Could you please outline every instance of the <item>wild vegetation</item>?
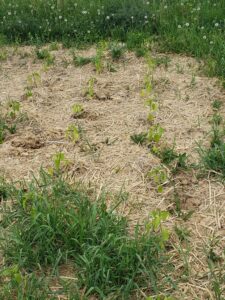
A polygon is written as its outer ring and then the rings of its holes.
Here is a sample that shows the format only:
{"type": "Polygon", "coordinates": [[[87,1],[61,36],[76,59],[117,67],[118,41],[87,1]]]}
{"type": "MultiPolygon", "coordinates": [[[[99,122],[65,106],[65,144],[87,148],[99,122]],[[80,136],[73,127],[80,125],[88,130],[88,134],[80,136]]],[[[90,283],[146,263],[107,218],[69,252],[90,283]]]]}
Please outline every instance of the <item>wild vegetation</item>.
{"type": "Polygon", "coordinates": [[[76,0],[14,0],[8,1],[0,0],[0,73],[2,84],[0,115],[0,299],[66,299],[70,300],[101,299],[125,299],[166,300],[194,299],[225,300],[225,253],[223,233],[224,223],[225,139],[224,106],[225,71],[225,2],[221,0],[144,1],[126,0],[76,0]]]}
{"type": "Polygon", "coordinates": [[[175,1],[154,1],[116,0],[110,1],[106,0],[90,1],[79,0],[75,1],[67,0],[52,0],[48,1],[18,0],[5,1],[0,0],[0,23],[1,43],[9,42],[42,43],[58,40],[63,41],[66,46],[77,45],[87,43],[93,43],[106,38],[126,42],[129,49],[134,49],[138,55],[144,54],[144,47],[146,43],[153,46],[162,51],[171,51],[190,54],[200,58],[204,58],[206,63],[205,67],[208,74],[225,77],[224,38],[224,26],[225,4],[223,0],[198,1],[194,0],[175,1]]]}

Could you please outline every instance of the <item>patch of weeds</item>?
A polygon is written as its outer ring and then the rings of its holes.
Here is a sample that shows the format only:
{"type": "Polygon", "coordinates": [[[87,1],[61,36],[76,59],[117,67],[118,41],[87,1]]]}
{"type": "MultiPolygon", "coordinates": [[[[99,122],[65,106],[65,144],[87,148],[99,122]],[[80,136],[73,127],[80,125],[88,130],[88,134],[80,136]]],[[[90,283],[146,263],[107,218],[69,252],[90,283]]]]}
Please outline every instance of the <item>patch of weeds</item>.
{"type": "Polygon", "coordinates": [[[141,48],[136,48],[135,51],[136,58],[137,56],[138,58],[141,57],[145,57],[146,53],[147,53],[147,49],[143,47],[139,47],[141,48]]]}
{"type": "Polygon", "coordinates": [[[176,159],[178,155],[177,154],[174,150],[175,147],[171,148],[169,147],[165,147],[161,150],[160,151],[160,158],[162,162],[163,163],[168,165],[176,159]]]}
{"type": "Polygon", "coordinates": [[[0,202],[4,201],[7,197],[7,190],[4,184],[3,185],[4,181],[0,179],[0,202]]]}
{"type": "Polygon", "coordinates": [[[178,74],[184,74],[184,69],[181,65],[177,63],[176,65],[176,69],[178,74]]]}
{"type": "Polygon", "coordinates": [[[199,148],[199,153],[203,164],[206,169],[210,171],[214,171],[218,174],[223,175],[221,176],[225,177],[225,143],[223,143],[219,145],[217,143],[215,146],[208,149],[199,148]]]}
{"type": "Polygon", "coordinates": [[[168,179],[167,173],[164,167],[160,165],[153,168],[152,169],[149,173],[148,171],[148,177],[152,179],[157,186],[157,191],[160,193],[164,192],[163,191],[163,186],[167,183],[168,179]]]}
{"type": "Polygon", "coordinates": [[[134,32],[128,32],[127,35],[126,45],[128,50],[132,50],[136,51],[138,49],[144,49],[144,46],[146,38],[146,34],[142,32],[138,31],[137,32],[133,31],[134,32]]]}
{"type": "Polygon", "coordinates": [[[224,139],[225,133],[224,128],[219,128],[221,127],[214,123],[212,127],[212,134],[211,138],[210,147],[206,148],[199,145],[198,150],[202,164],[206,169],[210,171],[210,170],[223,177],[225,177],[225,144],[224,139]]]}
{"type": "Polygon", "coordinates": [[[160,66],[162,65],[167,69],[171,60],[168,56],[161,56],[163,57],[158,57],[154,58],[154,59],[156,66],[160,66]]]}
{"type": "Polygon", "coordinates": [[[33,96],[33,92],[31,88],[32,87],[26,87],[25,90],[25,94],[26,98],[29,98],[33,96]]]}
{"type": "Polygon", "coordinates": [[[223,297],[225,290],[224,282],[225,278],[224,270],[225,266],[225,263],[223,255],[219,255],[216,253],[216,249],[219,244],[220,244],[220,240],[217,238],[213,237],[208,246],[207,247],[207,259],[209,270],[209,274],[210,284],[216,300],[224,300],[225,298],[223,297]]]}
{"type": "Polygon", "coordinates": [[[177,235],[180,242],[189,241],[190,236],[190,232],[187,228],[183,227],[182,227],[175,225],[174,230],[176,234],[177,235]]]}
{"type": "MultiPolygon", "coordinates": [[[[77,282],[80,289],[86,288],[86,298],[94,295],[102,299],[111,298],[129,299],[133,291],[141,288],[150,289],[155,293],[159,293],[164,287],[170,263],[166,247],[170,234],[163,224],[168,216],[167,212],[158,211],[152,212],[145,226],[136,226],[133,234],[129,234],[127,219],[117,215],[114,209],[107,206],[103,195],[95,199],[91,199],[88,192],[76,185],[70,185],[60,176],[54,177],[50,176],[42,170],[39,177],[31,182],[23,182],[13,185],[13,191],[8,198],[13,204],[10,209],[6,207],[3,212],[3,219],[1,231],[0,250],[4,257],[4,263],[6,268],[16,267],[12,274],[21,284],[21,289],[23,286],[21,277],[26,272],[36,272],[47,268],[53,275],[58,266],[68,261],[74,265],[76,272],[77,282]]],[[[31,290],[36,293],[38,289],[31,285],[31,290]]],[[[42,299],[38,294],[34,294],[34,299],[42,299]]],[[[39,293],[43,290],[40,286],[39,293]]],[[[17,292],[20,287],[16,287],[17,292]]]]}
{"type": "Polygon", "coordinates": [[[190,257],[191,247],[189,242],[189,238],[188,240],[184,240],[181,242],[179,238],[179,242],[178,245],[174,245],[175,248],[178,252],[180,257],[183,261],[182,269],[182,273],[180,275],[180,279],[185,282],[189,279],[190,275],[191,266],[190,263],[190,257]]]}
{"type": "Polygon", "coordinates": [[[56,42],[52,42],[49,46],[49,51],[58,51],[60,48],[59,44],[56,42]]]}
{"type": "Polygon", "coordinates": [[[214,123],[212,127],[211,141],[210,144],[212,148],[216,146],[220,145],[224,143],[224,136],[225,134],[224,129],[222,129],[214,123]]]}
{"type": "Polygon", "coordinates": [[[57,298],[52,298],[54,293],[50,290],[49,286],[49,282],[47,281],[45,276],[38,276],[33,273],[29,273],[25,274],[20,271],[17,265],[13,266],[4,268],[0,273],[0,296],[2,300],[13,299],[36,299],[43,300],[48,299],[51,294],[51,299],[55,299],[57,298]]]}
{"type": "Polygon", "coordinates": [[[106,69],[110,72],[117,72],[117,71],[115,67],[111,62],[107,62],[106,65],[106,69]]]}
{"type": "Polygon", "coordinates": [[[186,153],[180,153],[182,154],[177,154],[177,156],[175,162],[175,166],[171,169],[173,170],[171,170],[173,174],[175,174],[180,170],[186,170],[188,168],[188,164],[187,163],[188,157],[186,153]]]}
{"type": "Polygon", "coordinates": [[[125,49],[124,45],[123,45],[120,43],[114,42],[109,45],[109,51],[111,56],[114,61],[118,60],[124,55],[125,49]]]}
{"type": "Polygon", "coordinates": [[[73,57],[73,62],[75,66],[79,66],[80,67],[88,64],[92,62],[93,60],[93,58],[91,57],[86,57],[78,56],[74,54],[73,57]]]}
{"type": "Polygon", "coordinates": [[[195,74],[192,74],[192,76],[190,86],[190,87],[194,88],[192,87],[196,86],[196,78],[195,74]]]}
{"type": "Polygon", "coordinates": [[[141,133],[139,134],[135,134],[131,136],[131,139],[135,144],[142,145],[146,142],[147,138],[147,133],[141,133]]]}
{"type": "Polygon", "coordinates": [[[73,116],[74,118],[78,118],[82,116],[84,113],[84,109],[82,105],[80,104],[75,104],[72,106],[72,110],[73,116]]]}
{"type": "Polygon", "coordinates": [[[214,114],[212,118],[212,123],[216,126],[217,126],[221,125],[223,118],[222,116],[218,114],[214,114]]]}
{"type": "Polygon", "coordinates": [[[170,211],[174,214],[180,218],[184,221],[188,221],[190,219],[194,212],[194,210],[191,210],[187,212],[183,212],[182,207],[181,199],[180,199],[179,195],[176,191],[175,189],[174,193],[173,198],[174,196],[173,203],[173,209],[170,211]]]}
{"type": "Polygon", "coordinates": [[[66,130],[65,135],[67,139],[71,141],[75,144],[76,143],[80,140],[80,132],[81,132],[79,128],[76,125],[72,124],[71,125],[70,124],[66,130]]]}
{"type": "Polygon", "coordinates": [[[179,154],[175,152],[174,148],[166,147],[161,150],[158,151],[158,155],[163,163],[170,166],[173,162],[172,169],[173,170],[171,170],[173,174],[177,172],[179,171],[177,170],[184,170],[188,168],[187,162],[188,158],[187,154],[185,153],[179,153],[179,154]]]}
{"type": "Polygon", "coordinates": [[[214,110],[219,110],[222,106],[223,105],[222,101],[216,99],[216,100],[213,101],[212,106],[214,110]]]}
{"type": "Polygon", "coordinates": [[[0,61],[6,61],[8,57],[8,54],[6,50],[2,49],[0,49],[0,61]]]}
{"type": "Polygon", "coordinates": [[[147,297],[146,300],[177,300],[171,296],[165,296],[161,295],[159,296],[151,297],[147,297]]]}
{"type": "Polygon", "coordinates": [[[50,53],[48,49],[44,48],[45,49],[37,49],[36,51],[36,55],[39,60],[44,60],[47,66],[49,66],[53,64],[54,64],[55,58],[55,56],[50,53]]]}

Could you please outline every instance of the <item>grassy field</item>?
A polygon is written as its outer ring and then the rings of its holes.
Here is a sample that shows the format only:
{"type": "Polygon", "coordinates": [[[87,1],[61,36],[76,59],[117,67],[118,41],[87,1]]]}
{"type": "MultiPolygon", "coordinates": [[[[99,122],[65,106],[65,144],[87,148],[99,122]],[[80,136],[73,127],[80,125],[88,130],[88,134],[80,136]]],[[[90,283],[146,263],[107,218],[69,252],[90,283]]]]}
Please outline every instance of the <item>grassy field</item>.
{"type": "Polygon", "coordinates": [[[128,299],[135,300],[224,300],[225,284],[224,196],[225,192],[225,93],[225,1],[197,0],[170,1],[100,0],[95,1],[79,0],[16,0],[8,1],[0,0],[0,264],[0,299],[39,300],[53,299],[68,300],[128,299]]]}
{"type": "Polygon", "coordinates": [[[138,48],[147,42],[163,51],[171,51],[179,53],[185,53],[206,59],[207,74],[225,77],[225,46],[224,42],[225,26],[224,16],[225,12],[225,4],[223,0],[198,1],[194,0],[174,1],[155,1],[115,0],[111,1],[105,0],[92,1],[80,0],[75,1],[65,0],[36,1],[28,0],[5,1],[0,0],[0,31],[2,41],[34,43],[43,43],[55,40],[62,41],[68,46],[96,42],[103,39],[116,39],[127,43],[128,48],[138,48]]]}

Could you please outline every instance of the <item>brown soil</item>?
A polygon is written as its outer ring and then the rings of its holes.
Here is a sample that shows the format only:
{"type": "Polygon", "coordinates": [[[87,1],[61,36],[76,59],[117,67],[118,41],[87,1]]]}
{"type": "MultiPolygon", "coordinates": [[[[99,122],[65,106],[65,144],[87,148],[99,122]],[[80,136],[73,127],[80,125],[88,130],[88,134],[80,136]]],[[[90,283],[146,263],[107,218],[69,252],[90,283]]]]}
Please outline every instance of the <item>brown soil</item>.
{"type": "MultiPolygon", "coordinates": [[[[68,171],[71,180],[80,180],[85,184],[91,184],[99,194],[103,189],[115,193],[126,192],[130,197],[119,207],[119,212],[127,215],[132,224],[143,223],[150,211],[158,208],[173,211],[175,194],[179,197],[182,210],[186,214],[192,210],[193,214],[186,222],[172,214],[168,224],[172,229],[175,224],[190,229],[190,240],[188,248],[183,242],[180,247],[186,255],[190,268],[188,280],[179,283],[178,299],[216,299],[211,287],[205,251],[212,238],[220,238],[220,242],[214,250],[221,256],[225,242],[225,209],[224,205],[225,191],[223,185],[210,177],[197,178],[197,171],[187,171],[178,173],[174,179],[174,183],[165,186],[162,194],[157,193],[154,183],[145,176],[150,169],[160,163],[159,159],[150,153],[147,147],[137,145],[132,142],[130,136],[148,130],[149,126],[147,120],[148,110],[140,93],[146,71],[145,59],[138,59],[132,54],[127,54],[125,58],[115,64],[116,72],[105,71],[97,75],[92,65],[76,67],[72,64],[72,56],[69,50],[62,49],[53,52],[56,57],[56,63],[47,69],[43,67],[43,61],[35,59],[32,47],[22,47],[16,50],[8,49],[10,54],[7,61],[1,63],[0,82],[0,102],[5,103],[10,98],[21,102],[22,111],[27,114],[29,120],[20,124],[16,133],[7,137],[6,141],[0,146],[0,173],[11,179],[30,178],[32,173],[38,173],[39,167],[52,167],[52,156],[61,150],[69,161],[68,171]],[[70,123],[82,127],[82,140],[75,144],[65,138],[65,132],[70,123]],[[25,94],[28,76],[37,71],[41,76],[41,80],[33,90],[33,97],[27,98],[25,94]],[[92,77],[96,78],[94,98],[89,101],[85,95],[88,80],[92,77]],[[74,118],[71,107],[76,103],[82,104],[85,112],[78,118],[74,118]]],[[[208,143],[213,100],[220,99],[224,104],[220,112],[225,116],[225,95],[214,78],[210,79],[201,74],[201,65],[192,58],[175,55],[167,55],[170,59],[168,67],[158,66],[154,72],[154,92],[159,105],[157,120],[165,130],[163,141],[172,147],[175,141],[177,152],[187,152],[190,162],[198,162],[197,146],[196,142],[208,143]]],[[[182,273],[185,258],[178,257],[174,246],[174,257],[178,276],[182,273]]],[[[96,51],[91,49],[87,51],[81,51],[81,55],[89,56],[96,51]]],[[[174,234],[175,245],[179,244],[174,234]]]]}

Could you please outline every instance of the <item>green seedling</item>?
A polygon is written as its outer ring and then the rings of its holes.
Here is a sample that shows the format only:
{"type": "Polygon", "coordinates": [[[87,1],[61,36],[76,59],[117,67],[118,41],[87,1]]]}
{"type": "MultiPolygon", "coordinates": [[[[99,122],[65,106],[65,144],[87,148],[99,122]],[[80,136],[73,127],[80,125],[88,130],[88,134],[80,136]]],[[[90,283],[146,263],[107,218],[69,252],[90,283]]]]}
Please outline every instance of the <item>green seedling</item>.
{"type": "Polygon", "coordinates": [[[16,281],[16,283],[20,284],[22,280],[22,275],[17,265],[9,267],[8,267],[4,269],[0,272],[0,279],[7,278],[11,278],[16,281]]]}
{"type": "Polygon", "coordinates": [[[145,74],[144,81],[144,88],[141,92],[141,96],[144,97],[149,97],[151,94],[153,90],[152,81],[148,73],[146,76],[145,74]]]}
{"type": "Polygon", "coordinates": [[[15,119],[20,110],[20,103],[18,101],[12,100],[10,102],[9,100],[8,107],[9,108],[8,111],[7,115],[12,119],[15,119]]]}
{"type": "Polygon", "coordinates": [[[152,211],[149,216],[150,216],[150,220],[145,226],[147,233],[152,232],[156,232],[160,234],[161,238],[160,245],[163,249],[165,248],[165,244],[168,242],[170,234],[169,230],[167,229],[163,226],[163,222],[167,220],[170,215],[168,211],[154,210],[156,211],[152,211]]]}
{"type": "Polygon", "coordinates": [[[131,136],[131,139],[135,144],[142,145],[146,142],[147,134],[148,133],[141,133],[139,134],[135,134],[131,136]]]}
{"type": "Polygon", "coordinates": [[[73,117],[76,118],[80,117],[84,112],[84,108],[83,107],[81,104],[74,104],[72,107],[73,117]]]}
{"type": "Polygon", "coordinates": [[[14,100],[10,100],[8,103],[6,109],[7,107],[6,113],[2,113],[0,110],[0,144],[2,144],[5,139],[7,132],[11,133],[9,134],[14,134],[16,131],[17,127],[17,123],[22,121],[24,119],[22,114],[20,114],[20,104],[19,102],[14,100]]]}
{"type": "Polygon", "coordinates": [[[163,186],[168,180],[167,172],[165,170],[162,166],[158,166],[153,168],[152,169],[148,174],[148,177],[152,179],[157,186],[157,191],[160,193],[164,192],[163,191],[163,186]]]}
{"type": "Polygon", "coordinates": [[[93,77],[89,79],[87,88],[85,94],[89,100],[93,99],[95,95],[94,86],[96,82],[96,78],[93,77]]]}
{"type": "Polygon", "coordinates": [[[150,123],[154,121],[156,113],[158,110],[158,103],[157,103],[152,99],[150,98],[146,101],[146,105],[149,107],[150,111],[149,110],[148,116],[147,118],[150,123]]]}
{"type": "Polygon", "coordinates": [[[38,86],[41,82],[41,77],[40,73],[36,72],[33,72],[32,74],[27,77],[27,78],[28,87],[26,87],[30,89],[34,88],[37,88],[38,86]]]}
{"type": "Polygon", "coordinates": [[[32,89],[30,87],[26,87],[25,90],[25,96],[28,98],[32,97],[33,95],[32,89]]]}
{"type": "Polygon", "coordinates": [[[73,124],[71,124],[71,126],[70,124],[66,130],[66,133],[65,134],[67,139],[72,141],[74,144],[78,142],[80,138],[80,131],[78,127],[73,124]]]}
{"type": "Polygon", "coordinates": [[[150,144],[155,143],[159,143],[160,140],[165,130],[158,124],[151,126],[149,130],[147,135],[147,139],[150,144]]]}
{"type": "Polygon", "coordinates": [[[59,152],[53,155],[53,167],[50,167],[48,170],[48,172],[51,176],[56,175],[60,175],[62,172],[63,168],[67,166],[69,162],[66,158],[64,153],[63,152],[59,152]]]}

